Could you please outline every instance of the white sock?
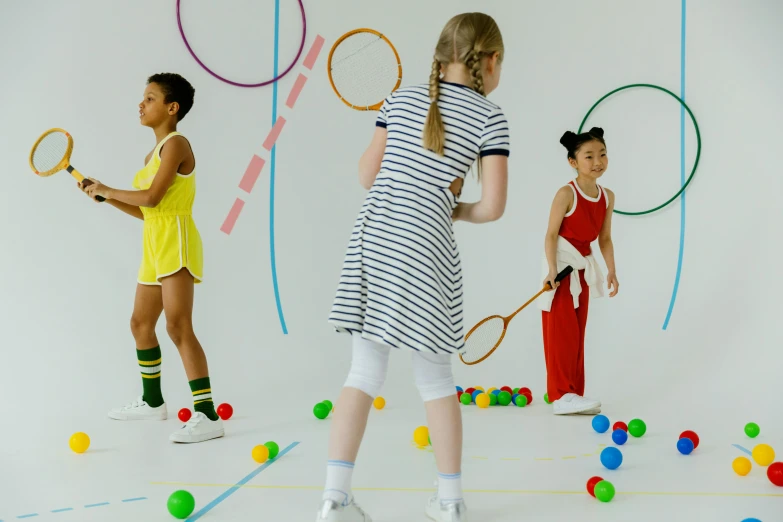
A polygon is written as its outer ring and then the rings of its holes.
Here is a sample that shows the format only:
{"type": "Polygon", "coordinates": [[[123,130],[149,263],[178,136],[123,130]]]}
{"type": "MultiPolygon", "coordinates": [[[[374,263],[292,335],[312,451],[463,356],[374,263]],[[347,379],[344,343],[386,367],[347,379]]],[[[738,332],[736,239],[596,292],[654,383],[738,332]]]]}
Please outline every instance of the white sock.
{"type": "Polygon", "coordinates": [[[351,481],[355,463],[337,460],[329,460],[327,463],[327,471],[326,482],[323,499],[330,499],[344,506],[348,505],[352,498],[351,487],[351,481]]]}
{"type": "Polygon", "coordinates": [[[449,474],[438,473],[438,496],[441,502],[455,502],[463,500],[463,494],[461,477],[461,473],[449,474]]]}

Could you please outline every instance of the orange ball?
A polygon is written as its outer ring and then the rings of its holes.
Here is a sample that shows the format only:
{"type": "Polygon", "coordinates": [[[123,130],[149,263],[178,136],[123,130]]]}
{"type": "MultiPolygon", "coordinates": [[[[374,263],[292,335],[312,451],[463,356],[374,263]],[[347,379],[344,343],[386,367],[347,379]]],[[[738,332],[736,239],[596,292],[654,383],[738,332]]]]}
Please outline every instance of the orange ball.
{"type": "Polygon", "coordinates": [[[386,404],[386,402],[384,398],[380,396],[377,396],[373,402],[373,406],[377,409],[380,410],[384,408],[386,404]]]}
{"type": "Polygon", "coordinates": [[[414,442],[420,447],[426,447],[429,443],[429,432],[428,427],[424,426],[420,426],[415,429],[413,434],[414,442]]]}
{"type": "Polygon", "coordinates": [[[478,394],[475,400],[476,405],[480,408],[485,408],[489,407],[490,403],[489,395],[485,393],[478,394]]]}
{"type": "Polygon", "coordinates": [[[269,448],[264,445],[258,445],[253,448],[251,455],[252,457],[257,463],[262,464],[268,460],[269,456],[269,448]]]}

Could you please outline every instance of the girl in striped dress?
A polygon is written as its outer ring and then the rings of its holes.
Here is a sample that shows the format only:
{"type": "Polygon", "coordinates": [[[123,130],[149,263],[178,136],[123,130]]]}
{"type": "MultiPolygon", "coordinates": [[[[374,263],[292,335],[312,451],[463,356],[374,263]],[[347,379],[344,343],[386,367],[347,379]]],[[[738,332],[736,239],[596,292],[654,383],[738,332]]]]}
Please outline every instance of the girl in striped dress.
{"type": "Polygon", "coordinates": [[[426,514],[435,521],[462,522],[466,520],[461,481],[462,425],[452,373],[451,356],[463,348],[463,287],[460,258],[453,230],[453,221],[484,223],[500,219],[506,205],[509,128],[503,111],[485,97],[498,86],[504,49],[501,33],[493,18],[481,13],[466,13],[452,18],[443,29],[436,47],[429,83],[401,88],[386,98],[378,116],[373,140],[359,162],[360,183],[369,191],[353,227],[329,321],[338,332],[352,333],[353,358],[351,368],[338,402],[331,430],[325,492],[316,520],[334,522],[370,522],[370,517],[355,504],[351,490],[351,477],[372,402],[384,383],[391,348],[411,351],[416,384],[424,401],[438,472],[438,492],[426,504],[426,514]],[[458,202],[464,179],[475,162],[482,187],[481,201],[473,203],[458,202]]]}

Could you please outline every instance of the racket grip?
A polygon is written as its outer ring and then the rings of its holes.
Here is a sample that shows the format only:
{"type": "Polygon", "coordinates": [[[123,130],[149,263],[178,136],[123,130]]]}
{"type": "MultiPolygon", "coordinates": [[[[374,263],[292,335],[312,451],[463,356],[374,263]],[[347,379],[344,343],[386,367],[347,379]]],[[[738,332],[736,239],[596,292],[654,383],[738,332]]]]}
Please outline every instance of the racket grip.
{"type": "MultiPolygon", "coordinates": [[[[91,185],[93,182],[86,178],[81,181],[81,185],[84,187],[91,185]]],[[[95,199],[100,202],[104,202],[105,198],[101,196],[96,196],[95,199]]]]}
{"type": "MultiPolygon", "coordinates": [[[[558,274],[555,279],[555,282],[559,282],[563,280],[566,276],[570,275],[573,271],[573,267],[569,265],[560,272],[558,274]]],[[[550,284],[548,281],[546,287],[548,288],[552,288],[551,282],[550,284]]]]}

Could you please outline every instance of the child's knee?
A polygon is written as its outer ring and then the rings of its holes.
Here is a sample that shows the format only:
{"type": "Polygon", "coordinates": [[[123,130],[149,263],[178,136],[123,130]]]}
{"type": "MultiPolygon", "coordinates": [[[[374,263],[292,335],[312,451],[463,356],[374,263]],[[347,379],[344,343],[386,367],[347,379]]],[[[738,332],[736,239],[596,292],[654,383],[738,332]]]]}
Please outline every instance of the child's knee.
{"type": "Polygon", "coordinates": [[[184,318],[175,317],[173,318],[167,318],[167,324],[166,326],[168,334],[173,343],[179,347],[182,340],[193,333],[192,325],[190,321],[184,318]]]}
{"type": "Polygon", "coordinates": [[[380,392],[386,379],[390,349],[389,347],[364,339],[358,334],[353,335],[353,351],[351,368],[344,386],[359,389],[374,399],[380,392]]]}
{"type": "Polygon", "coordinates": [[[456,392],[452,369],[452,356],[448,355],[439,355],[420,352],[414,352],[412,358],[414,375],[416,383],[423,401],[427,402],[454,395],[456,392]]]}
{"type": "Polygon", "coordinates": [[[148,319],[140,317],[136,315],[132,315],[130,322],[131,332],[135,339],[154,337],[155,335],[155,322],[153,322],[148,319]]]}

